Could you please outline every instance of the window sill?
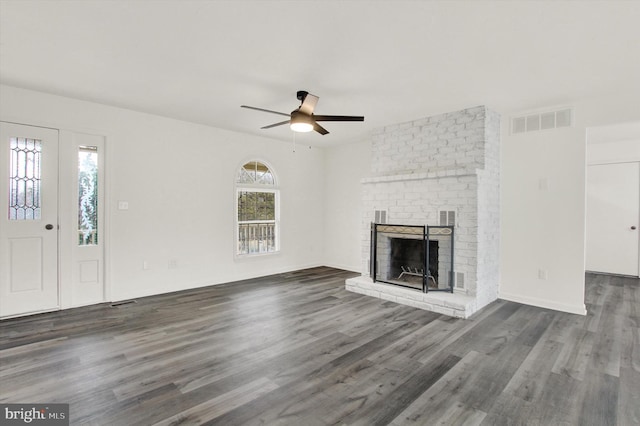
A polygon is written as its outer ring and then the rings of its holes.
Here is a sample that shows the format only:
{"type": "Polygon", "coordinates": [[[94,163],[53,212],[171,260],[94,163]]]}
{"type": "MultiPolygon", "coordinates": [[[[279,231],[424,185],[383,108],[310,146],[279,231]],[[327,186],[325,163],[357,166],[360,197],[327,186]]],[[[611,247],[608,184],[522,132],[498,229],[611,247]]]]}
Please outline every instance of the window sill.
{"type": "Polygon", "coordinates": [[[255,259],[279,255],[282,252],[279,250],[276,251],[261,253],[237,254],[237,252],[234,256],[234,260],[237,261],[247,261],[251,259],[255,259]]]}

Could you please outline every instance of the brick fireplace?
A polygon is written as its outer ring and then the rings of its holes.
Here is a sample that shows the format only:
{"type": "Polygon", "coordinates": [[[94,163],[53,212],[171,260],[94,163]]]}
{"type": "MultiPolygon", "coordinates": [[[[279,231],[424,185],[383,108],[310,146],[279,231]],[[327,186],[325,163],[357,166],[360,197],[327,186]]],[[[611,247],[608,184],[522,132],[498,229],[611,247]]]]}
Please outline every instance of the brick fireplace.
{"type": "Polygon", "coordinates": [[[372,136],[372,165],[371,176],[360,181],[363,187],[362,206],[362,275],[345,281],[347,290],[457,317],[466,318],[497,298],[499,280],[500,202],[500,115],[480,106],[377,129],[372,136]],[[371,222],[379,222],[382,217],[386,223],[418,226],[455,225],[453,274],[440,275],[440,281],[453,287],[453,293],[427,292],[373,281],[370,276],[370,256],[371,222]]]}

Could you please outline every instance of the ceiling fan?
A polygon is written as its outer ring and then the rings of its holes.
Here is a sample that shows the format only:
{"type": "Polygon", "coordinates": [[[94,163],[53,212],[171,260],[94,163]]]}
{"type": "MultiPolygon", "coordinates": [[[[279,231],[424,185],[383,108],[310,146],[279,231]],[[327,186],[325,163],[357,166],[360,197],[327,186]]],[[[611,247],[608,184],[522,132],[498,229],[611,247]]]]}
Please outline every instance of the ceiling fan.
{"type": "Polygon", "coordinates": [[[364,121],[364,116],[323,115],[318,115],[314,114],[314,109],[320,97],[310,94],[306,91],[297,91],[297,99],[301,101],[301,105],[289,114],[245,105],[240,107],[254,110],[276,114],[289,117],[290,119],[262,127],[261,129],[268,129],[289,123],[291,130],[298,132],[309,132],[314,130],[322,135],[330,133],[316,122],[323,121],[364,121]]]}

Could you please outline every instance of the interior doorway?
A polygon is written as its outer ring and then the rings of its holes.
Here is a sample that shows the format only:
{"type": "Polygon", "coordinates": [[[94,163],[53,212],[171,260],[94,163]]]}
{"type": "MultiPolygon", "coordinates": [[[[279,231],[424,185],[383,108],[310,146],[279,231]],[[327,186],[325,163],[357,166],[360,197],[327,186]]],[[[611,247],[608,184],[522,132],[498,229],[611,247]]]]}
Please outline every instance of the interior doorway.
{"type": "Polygon", "coordinates": [[[640,123],[629,123],[620,125],[589,129],[587,144],[586,261],[586,271],[633,276],[640,276],[640,123]]]}
{"type": "Polygon", "coordinates": [[[634,276],[638,276],[639,268],[638,218],[640,214],[640,163],[636,162],[623,163],[589,165],[587,173],[587,250],[586,265],[588,271],[634,276]]]}

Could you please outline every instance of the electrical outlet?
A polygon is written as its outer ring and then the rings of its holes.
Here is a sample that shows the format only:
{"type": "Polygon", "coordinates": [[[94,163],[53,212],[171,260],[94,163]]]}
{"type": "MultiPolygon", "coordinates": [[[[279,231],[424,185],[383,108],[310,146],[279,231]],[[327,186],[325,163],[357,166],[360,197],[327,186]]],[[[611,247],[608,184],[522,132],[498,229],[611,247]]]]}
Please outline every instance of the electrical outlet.
{"type": "Polygon", "coordinates": [[[546,280],[548,279],[548,275],[547,270],[539,269],[538,272],[538,278],[541,280],[546,280]]]}
{"type": "Polygon", "coordinates": [[[168,263],[168,268],[171,269],[176,269],[177,267],[177,260],[175,259],[170,259],[168,263]]]}

